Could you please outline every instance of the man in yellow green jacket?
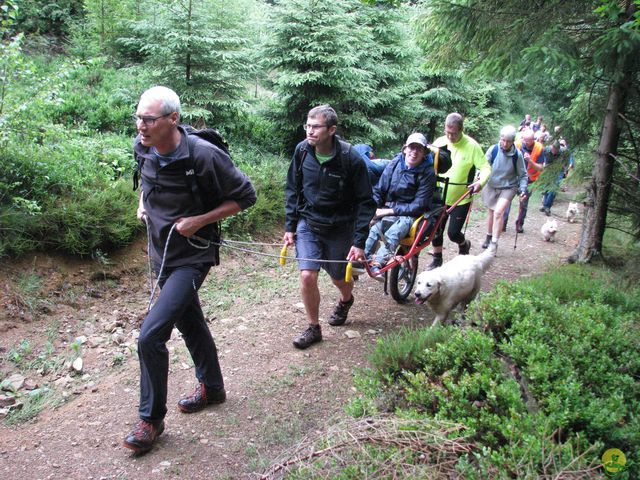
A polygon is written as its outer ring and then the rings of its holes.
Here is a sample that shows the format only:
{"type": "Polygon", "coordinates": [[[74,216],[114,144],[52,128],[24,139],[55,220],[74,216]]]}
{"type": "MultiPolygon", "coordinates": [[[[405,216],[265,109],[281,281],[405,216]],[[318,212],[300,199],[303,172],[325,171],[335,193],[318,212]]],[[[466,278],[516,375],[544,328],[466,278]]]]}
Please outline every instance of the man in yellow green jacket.
{"type": "MultiPolygon", "coordinates": [[[[440,175],[449,179],[449,185],[445,202],[447,207],[451,205],[468,189],[477,194],[487,182],[491,173],[491,168],[479,144],[471,137],[463,133],[463,116],[458,113],[450,113],[445,119],[445,135],[437,139],[433,144],[438,147],[447,146],[451,153],[452,166],[448,171],[440,175]]],[[[471,203],[469,196],[453,209],[449,216],[448,236],[451,241],[458,244],[458,254],[468,254],[471,246],[470,241],[466,239],[462,231],[471,203]]],[[[427,267],[428,271],[438,267],[443,264],[442,251],[444,232],[447,219],[441,223],[439,230],[433,240],[433,262],[427,267]]]]}

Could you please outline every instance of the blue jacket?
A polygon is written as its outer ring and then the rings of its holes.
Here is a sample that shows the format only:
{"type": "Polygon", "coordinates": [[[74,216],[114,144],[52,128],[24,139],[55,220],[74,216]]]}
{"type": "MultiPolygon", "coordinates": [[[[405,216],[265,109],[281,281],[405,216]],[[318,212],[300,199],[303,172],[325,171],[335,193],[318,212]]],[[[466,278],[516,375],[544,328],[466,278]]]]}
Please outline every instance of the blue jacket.
{"type": "Polygon", "coordinates": [[[416,217],[428,211],[431,207],[432,199],[436,184],[436,176],[432,164],[427,157],[421,164],[414,168],[407,168],[403,153],[394,159],[385,169],[379,181],[373,189],[374,200],[378,209],[385,206],[393,208],[395,215],[416,217]]]}

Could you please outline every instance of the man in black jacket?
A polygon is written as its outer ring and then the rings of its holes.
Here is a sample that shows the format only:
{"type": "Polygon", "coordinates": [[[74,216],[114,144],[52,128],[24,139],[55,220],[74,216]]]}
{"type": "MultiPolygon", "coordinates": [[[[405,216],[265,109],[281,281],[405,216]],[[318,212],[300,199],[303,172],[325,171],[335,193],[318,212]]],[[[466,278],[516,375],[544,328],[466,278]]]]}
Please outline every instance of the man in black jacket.
{"type": "Polygon", "coordinates": [[[164,429],[169,359],[166,345],[174,326],[180,331],[193,360],[198,384],[194,394],[178,401],[178,409],[185,413],[195,413],[208,405],[225,402],[226,394],[215,344],[207,325],[199,301],[198,292],[211,266],[218,264],[217,228],[216,223],[253,205],[256,200],[255,190],[246,176],[235,167],[226,153],[207,141],[191,136],[179,125],[180,101],[176,93],[165,87],[153,87],[142,94],[134,117],[138,131],[134,146],[134,154],[138,163],[142,189],[137,214],[138,218],[147,224],[149,235],[149,254],[161,287],[159,297],[144,319],[138,340],[138,353],[141,369],[139,414],[140,420],[124,441],[124,446],[138,453],[148,452],[164,429]],[[189,175],[195,176],[195,183],[188,182],[189,175]],[[202,239],[209,239],[202,245],[202,239]]]}
{"type": "Polygon", "coordinates": [[[327,272],[340,292],[340,299],[333,312],[328,324],[335,326],[343,325],[354,301],[352,293],[353,283],[345,281],[345,261],[363,261],[365,243],[368,233],[368,225],[375,211],[370,182],[365,163],[351,146],[336,136],[337,124],[337,113],[327,104],[310,109],[305,126],[306,139],[297,145],[287,176],[284,244],[296,246],[301,285],[301,294],[309,327],[293,341],[294,347],[302,349],[322,340],[319,318],[320,293],[318,287],[318,275],[321,267],[327,272]]]}

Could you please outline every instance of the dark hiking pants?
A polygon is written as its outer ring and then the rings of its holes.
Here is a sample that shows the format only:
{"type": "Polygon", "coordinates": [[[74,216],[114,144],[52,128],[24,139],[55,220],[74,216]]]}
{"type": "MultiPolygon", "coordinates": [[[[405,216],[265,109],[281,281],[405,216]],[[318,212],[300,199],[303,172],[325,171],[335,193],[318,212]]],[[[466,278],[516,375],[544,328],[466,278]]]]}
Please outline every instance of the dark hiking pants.
{"type": "Polygon", "coordinates": [[[166,416],[167,387],[169,360],[166,344],[169,339],[174,325],[180,331],[193,360],[197,379],[209,389],[223,389],[223,381],[215,344],[204,317],[197,293],[209,270],[210,265],[191,265],[165,269],[159,283],[161,290],[158,299],[147,315],[142,325],[138,341],[138,352],[141,372],[139,416],[144,421],[158,421],[166,416]]]}
{"type": "Polygon", "coordinates": [[[470,202],[465,204],[456,206],[449,215],[441,224],[432,242],[433,246],[439,247],[443,245],[445,225],[448,219],[448,228],[447,233],[450,240],[455,243],[461,244],[465,241],[465,237],[462,232],[471,204],[470,202]]]}

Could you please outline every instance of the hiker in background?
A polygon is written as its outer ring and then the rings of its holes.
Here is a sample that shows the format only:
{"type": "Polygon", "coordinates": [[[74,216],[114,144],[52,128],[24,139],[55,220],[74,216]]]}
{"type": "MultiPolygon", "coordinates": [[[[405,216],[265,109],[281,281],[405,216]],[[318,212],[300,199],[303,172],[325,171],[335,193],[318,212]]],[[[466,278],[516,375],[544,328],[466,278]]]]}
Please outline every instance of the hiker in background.
{"type": "Polygon", "coordinates": [[[535,133],[535,141],[537,141],[544,145],[549,141],[551,137],[550,133],[547,129],[547,128],[546,124],[542,124],[542,125],[539,130],[535,133]]]}
{"type": "Polygon", "coordinates": [[[202,311],[197,293],[211,267],[219,263],[216,223],[256,203],[256,193],[248,178],[235,167],[226,153],[207,141],[189,136],[180,124],[180,100],[175,92],[165,87],[156,86],[143,93],[134,116],[138,132],[134,145],[134,154],[138,164],[141,186],[137,217],[147,225],[149,236],[149,255],[161,289],[157,300],[144,319],[138,340],[138,353],[141,371],[139,413],[140,420],[124,440],[124,446],[138,453],[148,452],[164,429],[169,361],[166,345],[174,326],[180,331],[193,360],[198,384],[194,394],[178,401],[178,409],[185,413],[197,412],[208,405],[225,402],[226,394],[215,344],[202,311]],[[196,175],[202,191],[194,192],[187,179],[187,175],[196,175]],[[208,245],[195,245],[191,236],[214,241],[208,245]]]}
{"type": "MultiPolygon", "coordinates": [[[[491,167],[485,157],[479,144],[471,137],[463,133],[463,117],[458,113],[450,113],[445,120],[445,135],[435,140],[434,145],[438,147],[447,146],[450,152],[452,167],[440,175],[449,178],[449,185],[445,202],[446,207],[451,205],[463,195],[468,188],[473,193],[479,192],[487,181],[491,172],[491,167]],[[479,174],[479,179],[475,180],[477,170],[479,174]]],[[[471,245],[462,232],[471,204],[471,198],[466,198],[456,206],[442,222],[432,242],[433,248],[433,260],[426,270],[431,270],[441,266],[443,262],[444,229],[448,220],[448,228],[447,233],[450,240],[458,245],[458,253],[464,255],[469,253],[471,245]]]]}
{"type": "Polygon", "coordinates": [[[499,238],[502,231],[503,214],[514,197],[519,193],[521,200],[527,196],[527,175],[523,155],[514,145],[516,134],[516,128],[510,125],[502,128],[499,142],[488,149],[485,156],[492,168],[490,177],[482,192],[482,198],[488,209],[487,224],[487,236],[481,248],[490,248],[495,253],[497,249],[499,238]]]}
{"type": "MultiPolygon", "coordinates": [[[[553,164],[560,164],[559,171],[555,184],[559,187],[562,181],[569,174],[573,167],[573,156],[570,155],[568,149],[562,146],[559,140],[555,140],[550,146],[545,148],[544,152],[545,158],[545,168],[553,164]]],[[[551,216],[551,207],[552,207],[557,193],[557,189],[551,189],[544,192],[543,197],[543,204],[540,211],[545,213],[546,216],[551,216]]]]}
{"type": "MultiPolygon", "coordinates": [[[[521,141],[515,141],[516,148],[522,152],[527,168],[528,186],[536,181],[543,169],[545,161],[544,152],[544,147],[541,143],[534,141],[534,133],[530,128],[521,133],[521,141]]],[[[518,216],[515,225],[517,233],[524,233],[524,222],[527,214],[530,195],[530,189],[527,187],[527,195],[519,198],[519,207],[518,216]]],[[[504,214],[503,221],[503,231],[506,230],[507,223],[511,208],[511,204],[509,204],[504,214]]]]}
{"type": "Polygon", "coordinates": [[[545,134],[542,130],[538,130],[538,131],[534,133],[534,140],[539,143],[545,146],[546,142],[549,137],[549,135],[545,134]]]}
{"type": "MultiPolygon", "coordinates": [[[[386,264],[397,248],[401,240],[406,237],[415,219],[429,210],[436,183],[436,175],[434,171],[432,154],[428,149],[427,140],[422,133],[412,133],[407,139],[400,154],[385,169],[378,184],[373,188],[373,195],[377,208],[375,213],[377,222],[370,229],[365,248],[367,259],[371,258],[371,270],[374,275],[386,264]],[[383,240],[377,250],[373,256],[373,248],[377,240],[383,240]]],[[[378,280],[384,280],[384,276],[373,276],[378,280]]]]}
{"type": "Polygon", "coordinates": [[[534,133],[541,129],[543,123],[543,118],[542,116],[538,116],[535,122],[531,124],[531,128],[534,132],[534,133]]]}
{"type": "Polygon", "coordinates": [[[300,273],[301,292],[308,326],[292,343],[296,348],[303,349],[323,339],[319,322],[320,292],[318,286],[319,269],[324,269],[341,294],[329,321],[331,326],[340,326],[346,322],[349,310],[354,302],[352,282],[345,281],[346,260],[354,262],[365,260],[364,249],[370,222],[375,212],[370,181],[365,163],[358,153],[348,143],[341,140],[336,134],[338,117],[333,108],[328,105],[321,105],[310,110],[305,125],[306,139],[297,145],[288,172],[285,193],[285,233],[283,239],[286,246],[295,245],[300,273]],[[334,262],[324,262],[320,260],[329,260],[334,262]]]}
{"type": "MultiPolygon", "coordinates": [[[[573,170],[574,166],[574,161],[575,163],[573,152],[569,149],[568,144],[565,138],[561,137],[558,141],[561,147],[567,150],[569,155],[568,164],[564,172],[563,179],[568,178],[573,170]]],[[[566,182],[562,182],[560,186],[560,191],[567,192],[567,187],[565,183],[566,182]]]]}
{"type": "Polygon", "coordinates": [[[525,118],[521,121],[519,127],[519,131],[523,131],[523,130],[531,128],[531,115],[529,114],[525,114],[525,118]]]}

